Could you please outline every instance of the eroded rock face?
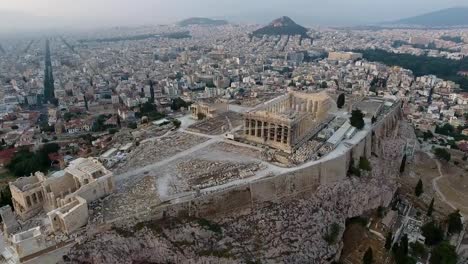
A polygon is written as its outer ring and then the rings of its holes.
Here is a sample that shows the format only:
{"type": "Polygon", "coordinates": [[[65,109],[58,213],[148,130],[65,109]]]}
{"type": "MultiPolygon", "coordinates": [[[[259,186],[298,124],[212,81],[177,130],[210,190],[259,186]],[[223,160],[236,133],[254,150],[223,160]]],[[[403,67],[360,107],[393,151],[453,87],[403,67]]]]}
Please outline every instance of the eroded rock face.
{"type": "Polygon", "coordinates": [[[209,224],[200,224],[200,220],[178,222],[169,218],[169,223],[156,222],[141,224],[124,231],[119,229],[106,232],[89,239],[82,244],[74,248],[70,256],[76,262],[107,263],[127,263],[145,261],[160,263],[172,262],[199,263],[237,263],[249,260],[258,260],[262,263],[274,262],[299,263],[322,263],[334,258],[340,248],[340,244],[329,245],[323,238],[332,224],[336,222],[341,226],[339,238],[344,230],[344,223],[347,218],[357,216],[368,210],[376,208],[384,202],[389,202],[395,189],[391,178],[372,178],[364,177],[360,179],[350,178],[336,185],[320,187],[314,195],[304,198],[292,199],[275,204],[269,204],[264,207],[213,219],[209,224]],[[217,231],[218,225],[222,231],[217,231]]]}
{"type": "Polygon", "coordinates": [[[200,219],[167,219],[160,221],[140,223],[132,227],[116,228],[86,239],[81,244],[74,247],[68,256],[73,263],[253,263],[257,261],[261,263],[328,263],[335,259],[341,249],[341,241],[330,244],[323,239],[334,222],[340,226],[338,241],[342,236],[346,219],[361,215],[366,211],[388,204],[397,188],[395,178],[397,177],[401,159],[399,152],[406,142],[404,134],[385,142],[382,156],[371,158],[372,172],[364,174],[361,178],[351,177],[329,186],[322,186],[313,193],[304,193],[277,203],[268,203],[259,208],[254,208],[241,212],[234,212],[208,220],[200,219]]]}

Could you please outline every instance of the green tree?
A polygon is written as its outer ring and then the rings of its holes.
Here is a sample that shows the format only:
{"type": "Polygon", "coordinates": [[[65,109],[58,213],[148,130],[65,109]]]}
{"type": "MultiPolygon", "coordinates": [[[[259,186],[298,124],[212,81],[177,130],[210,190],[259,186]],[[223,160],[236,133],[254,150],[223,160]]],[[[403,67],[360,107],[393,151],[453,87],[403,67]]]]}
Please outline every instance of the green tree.
{"type": "Polygon", "coordinates": [[[326,81],[323,81],[320,86],[320,88],[324,89],[328,88],[328,85],[326,81]]]}
{"type": "Polygon", "coordinates": [[[46,154],[55,153],[59,151],[60,150],[60,146],[56,143],[49,143],[42,146],[41,151],[45,152],[46,154]]]}
{"type": "Polygon", "coordinates": [[[180,128],[181,124],[181,121],[177,120],[179,119],[174,119],[172,122],[174,126],[176,129],[180,128]]]}
{"type": "Polygon", "coordinates": [[[337,107],[341,109],[344,106],[345,102],[345,97],[344,93],[342,93],[338,96],[337,101],[337,107]]]}
{"type": "Polygon", "coordinates": [[[50,126],[46,120],[45,122],[41,122],[40,124],[40,128],[41,132],[43,132],[50,133],[55,131],[55,130],[54,126],[50,126]]]}
{"type": "Polygon", "coordinates": [[[404,254],[407,255],[408,255],[409,250],[408,249],[409,245],[408,236],[407,234],[404,234],[401,239],[400,243],[400,247],[404,254]]]}
{"type": "Polygon", "coordinates": [[[133,129],[137,129],[138,125],[137,127],[137,123],[133,122],[132,122],[128,124],[128,128],[133,129]]]}
{"type": "Polygon", "coordinates": [[[373,262],[373,252],[371,247],[369,247],[365,253],[363,257],[363,264],[372,264],[373,262]]]}
{"type": "Polygon", "coordinates": [[[112,135],[117,133],[119,130],[116,128],[110,128],[108,131],[108,133],[112,135]]]}
{"type": "Polygon", "coordinates": [[[415,195],[418,197],[420,197],[423,192],[423,183],[421,179],[420,178],[415,188],[415,195]]]}
{"type": "Polygon", "coordinates": [[[426,140],[433,138],[434,136],[431,131],[426,131],[423,133],[423,137],[424,141],[428,141],[426,140]]]}
{"type": "Polygon", "coordinates": [[[434,209],[434,198],[432,198],[432,199],[427,212],[427,216],[431,217],[434,209]]]}
{"type": "Polygon", "coordinates": [[[459,83],[463,88],[468,87],[468,78],[458,75],[457,73],[462,70],[467,69],[468,57],[457,61],[444,58],[435,58],[427,56],[418,56],[407,54],[397,54],[381,50],[363,50],[357,51],[362,53],[364,58],[370,61],[377,61],[392,66],[396,65],[408,69],[412,70],[415,76],[420,76],[433,74],[438,76],[440,78],[453,81],[459,83]]]}
{"type": "Polygon", "coordinates": [[[86,111],[89,111],[88,100],[86,95],[84,95],[84,102],[86,111]]]}
{"type": "Polygon", "coordinates": [[[410,244],[411,252],[413,256],[419,257],[423,257],[427,254],[425,246],[421,243],[416,241],[416,242],[410,244]]]}
{"type": "Polygon", "coordinates": [[[391,230],[389,233],[388,232],[386,237],[385,244],[385,248],[388,250],[390,250],[392,246],[392,244],[393,236],[391,230]]]}
{"type": "Polygon", "coordinates": [[[349,163],[348,173],[349,175],[353,175],[359,177],[361,176],[361,172],[360,169],[355,167],[354,164],[354,160],[351,156],[350,165],[349,163]]]}
{"type": "Polygon", "coordinates": [[[28,176],[33,173],[40,171],[46,173],[50,167],[51,162],[48,156],[49,152],[46,150],[42,149],[36,152],[31,152],[27,149],[22,149],[15,154],[10,162],[7,166],[7,168],[10,172],[16,176],[28,176]]]}
{"type": "Polygon", "coordinates": [[[458,210],[455,212],[451,213],[448,217],[448,232],[451,234],[459,233],[461,232],[463,228],[463,224],[461,220],[461,216],[458,210]]]}
{"type": "Polygon", "coordinates": [[[156,111],[156,106],[153,104],[155,103],[147,102],[143,104],[142,104],[140,108],[140,112],[142,115],[146,115],[146,114],[151,112],[156,111]]]}
{"type": "Polygon", "coordinates": [[[179,97],[177,98],[172,100],[171,108],[173,111],[177,111],[181,109],[182,107],[187,108],[191,105],[189,104],[179,97]]]}
{"type": "Polygon", "coordinates": [[[450,161],[451,157],[451,154],[444,148],[436,148],[434,151],[435,156],[440,159],[447,161],[447,162],[450,161]]]}
{"type": "Polygon", "coordinates": [[[448,162],[451,160],[451,155],[449,151],[447,149],[443,148],[436,148],[435,151],[435,155],[440,159],[442,159],[448,162]]]}
{"type": "Polygon", "coordinates": [[[400,173],[403,173],[405,169],[407,157],[405,153],[405,155],[403,157],[400,167],[400,173]]]}
{"type": "Polygon", "coordinates": [[[458,259],[455,249],[455,247],[451,245],[447,242],[444,242],[439,245],[433,248],[432,252],[431,253],[430,263],[433,264],[456,264],[458,259]]]}
{"type": "Polygon", "coordinates": [[[444,232],[434,221],[424,224],[421,229],[422,233],[426,239],[425,241],[426,245],[433,246],[433,245],[437,245],[444,240],[444,232]]]}
{"type": "Polygon", "coordinates": [[[357,109],[358,110],[353,110],[351,114],[350,121],[351,125],[357,128],[357,129],[361,129],[364,128],[365,124],[364,119],[364,115],[361,110],[357,109]]]}
{"type": "Polygon", "coordinates": [[[451,125],[448,123],[447,123],[442,126],[443,127],[436,126],[435,132],[439,134],[446,135],[446,136],[450,136],[454,134],[455,132],[455,128],[451,125]]]}
{"type": "Polygon", "coordinates": [[[373,170],[372,169],[371,165],[369,161],[366,157],[361,157],[359,163],[359,168],[362,170],[369,171],[373,170]]]}
{"type": "Polygon", "coordinates": [[[394,257],[395,263],[400,264],[416,264],[416,260],[413,258],[407,255],[407,250],[405,250],[405,246],[400,242],[399,244],[395,244],[392,248],[392,252],[394,257]]]}
{"type": "Polygon", "coordinates": [[[341,229],[338,223],[334,222],[331,226],[327,233],[327,234],[324,235],[324,240],[330,245],[335,244],[337,240],[340,230],[341,229]]]}
{"type": "Polygon", "coordinates": [[[64,120],[68,122],[69,121],[77,116],[75,113],[70,112],[66,112],[63,116],[64,120]]]}

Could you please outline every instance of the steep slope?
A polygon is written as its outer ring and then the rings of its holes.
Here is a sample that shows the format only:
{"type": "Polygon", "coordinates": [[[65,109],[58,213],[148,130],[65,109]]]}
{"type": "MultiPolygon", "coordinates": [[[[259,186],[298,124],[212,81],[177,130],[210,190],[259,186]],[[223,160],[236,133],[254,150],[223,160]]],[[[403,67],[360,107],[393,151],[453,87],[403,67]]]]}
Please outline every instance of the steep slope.
{"type": "Polygon", "coordinates": [[[468,26],[468,7],[457,7],[453,8],[445,9],[412,17],[399,20],[386,24],[406,25],[410,25],[430,27],[436,27],[459,26],[468,26]]]}
{"type": "Polygon", "coordinates": [[[409,138],[415,139],[414,132],[408,123],[401,122],[396,137],[382,137],[380,142],[382,153],[371,158],[372,172],[360,177],[348,177],[344,180],[333,184],[320,186],[317,190],[258,206],[253,210],[237,211],[218,215],[210,219],[184,218],[170,218],[140,222],[132,217],[127,224],[123,223],[109,230],[97,232],[72,248],[67,257],[73,263],[290,263],[328,263],[335,259],[341,249],[342,242],[338,240],[327,242],[324,238],[333,223],[340,226],[335,238],[342,237],[346,220],[377,208],[381,205],[387,206],[392,198],[397,188],[397,179],[403,153],[395,150],[403,148],[409,138]]]}
{"type": "Polygon", "coordinates": [[[290,18],[286,16],[282,17],[274,20],[268,25],[253,32],[253,35],[257,36],[266,35],[300,35],[307,38],[307,29],[297,24],[290,18]]]}

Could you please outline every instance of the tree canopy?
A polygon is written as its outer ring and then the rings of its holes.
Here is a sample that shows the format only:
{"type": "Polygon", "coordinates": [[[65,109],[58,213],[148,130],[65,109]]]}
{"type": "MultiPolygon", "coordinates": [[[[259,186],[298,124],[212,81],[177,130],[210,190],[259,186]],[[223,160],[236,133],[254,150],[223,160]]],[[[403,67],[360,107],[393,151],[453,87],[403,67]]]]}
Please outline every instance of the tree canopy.
{"type": "Polygon", "coordinates": [[[431,75],[435,75],[440,78],[453,81],[460,84],[463,89],[468,89],[468,78],[458,75],[458,72],[464,70],[468,69],[468,56],[460,60],[455,60],[443,58],[438,58],[426,56],[419,56],[407,54],[398,54],[381,50],[361,50],[357,52],[362,53],[364,58],[370,61],[375,61],[383,63],[390,66],[395,66],[395,65],[412,70],[416,76],[431,75]]]}
{"type": "Polygon", "coordinates": [[[325,235],[324,236],[324,240],[330,245],[335,244],[337,240],[340,230],[341,229],[338,223],[333,223],[328,231],[329,232],[325,235]]]}
{"type": "Polygon", "coordinates": [[[434,208],[434,198],[432,198],[432,199],[427,212],[427,216],[430,216],[428,217],[432,216],[432,215],[434,208]]]}
{"type": "Polygon", "coordinates": [[[431,246],[436,245],[443,241],[444,237],[444,233],[442,229],[433,221],[424,225],[421,229],[422,233],[426,239],[425,241],[426,245],[427,245],[431,246]]]}
{"type": "Polygon", "coordinates": [[[49,144],[45,144],[41,149],[36,152],[32,152],[27,149],[22,149],[15,154],[10,162],[7,167],[14,175],[19,177],[23,176],[27,176],[38,171],[46,173],[50,169],[51,161],[48,156],[50,153],[54,153],[58,151],[60,147],[54,143],[49,144]]]}
{"type": "Polygon", "coordinates": [[[405,170],[406,162],[407,158],[406,154],[405,154],[402,159],[402,161],[400,167],[400,173],[403,173],[405,170]]]}
{"type": "Polygon", "coordinates": [[[371,171],[372,169],[370,162],[366,157],[361,157],[359,163],[359,169],[366,171],[371,171]]]}
{"type": "Polygon", "coordinates": [[[174,99],[173,98],[171,105],[171,109],[175,111],[177,111],[181,109],[182,107],[187,108],[191,105],[190,104],[186,102],[182,99],[179,97],[174,99]]]}
{"type": "Polygon", "coordinates": [[[364,128],[365,124],[364,119],[364,115],[361,110],[357,109],[358,110],[353,110],[351,114],[350,121],[351,125],[357,128],[357,129],[361,129],[364,128]]]}
{"type": "Polygon", "coordinates": [[[457,255],[455,249],[455,247],[451,245],[447,242],[444,242],[434,248],[433,249],[431,253],[430,263],[433,264],[456,264],[457,262],[457,255]]]}
{"type": "Polygon", "coordinates": [[[423,184],[421,179],[420,178],[415,188],[415,195],[418,197],[420,197],[423,192],[424,192],[423,189],[423,184]]]}
{"type": "Polygon", "coordinates": [[[345,97],[344,93],[342,93],[338,96],[337,101],[337,107],[341,109],[344,106],[345,102],[345,97]]]}
{"type": "Polygon", "coordinates": [[[452,234],[459,233],[462,231],[463,227],[463,225],[459,211],[458,211],[451,213],[448,217],[448,232],[452,234]]]}
{"type": "Polygon", "coordinates": [[[447,161],[447,162],[451,160],[451,154],[444,148],[436,148],[434,151],[435,156],[440,159],[447,161]]]}

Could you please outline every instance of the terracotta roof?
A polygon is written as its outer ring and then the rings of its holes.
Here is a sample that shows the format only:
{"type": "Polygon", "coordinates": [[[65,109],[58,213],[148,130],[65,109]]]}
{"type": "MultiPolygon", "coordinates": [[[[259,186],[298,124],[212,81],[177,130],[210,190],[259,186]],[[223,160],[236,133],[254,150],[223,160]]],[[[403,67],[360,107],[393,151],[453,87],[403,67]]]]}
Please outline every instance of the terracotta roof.
{"type": "Polygon", "coordinates": [[[9,162],[13,157],[15,153],[18,150],[15,148],[9,148],[11,149],[7,149],[0,151],[0,160],[4,162],[5,163],[9,162]]]}

